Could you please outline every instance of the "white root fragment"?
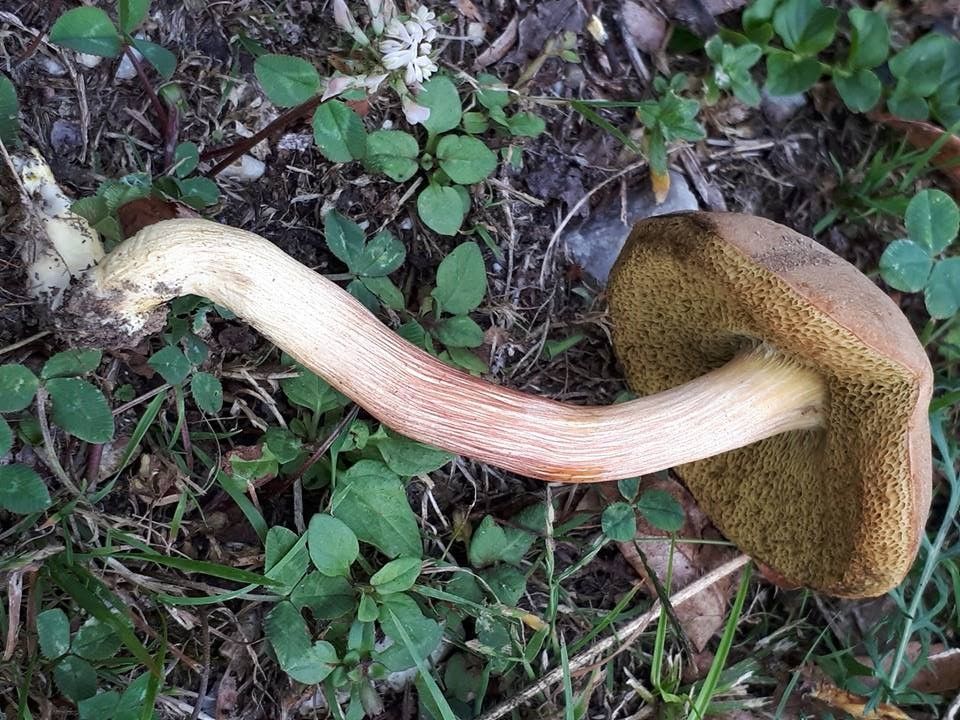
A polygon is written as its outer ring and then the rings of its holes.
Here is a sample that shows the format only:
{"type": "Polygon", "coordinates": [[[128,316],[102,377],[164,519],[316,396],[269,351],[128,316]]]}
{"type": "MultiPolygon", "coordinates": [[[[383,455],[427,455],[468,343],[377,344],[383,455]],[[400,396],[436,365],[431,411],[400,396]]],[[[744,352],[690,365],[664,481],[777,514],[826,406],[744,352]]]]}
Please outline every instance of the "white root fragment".
{"type": "Polygon", "coordinates": [[[48,164],[36,149],[32,148],[27,152],[15,154],[11,158],[24,195],[22,200],[29,219],[27,224],[42,228],[42,232],[33,232],[24,246],[22,256],[28,268],[27,275],[30,293],[34,298],[46,302],[52,310],[61,306],[64,291],[70,282],[98,263],[105,255],[99,235],[85,219],[71,210],[72,200],[65,194],[56,181],[48,164]]]}

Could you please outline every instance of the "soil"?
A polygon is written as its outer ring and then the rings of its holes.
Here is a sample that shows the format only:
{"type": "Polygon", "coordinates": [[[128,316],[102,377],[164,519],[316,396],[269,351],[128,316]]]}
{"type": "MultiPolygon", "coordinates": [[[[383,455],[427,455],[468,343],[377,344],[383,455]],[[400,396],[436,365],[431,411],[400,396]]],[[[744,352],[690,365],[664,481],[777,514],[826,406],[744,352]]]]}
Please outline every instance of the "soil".
{"type": "MultiPolygon", "coordinates": [[[[603,292],[548,244],[558,222],[581,197],[613,173],[637,161],[616,139],[562,104],[530,104],[547,121],[548,133],[524,144],[522,169],[503,168],[474,194],[474,218],[488,227],[503,259],[486,252],[490,293],[475,317],[487,331],[483,353],[491,367],[490,379],[522,390],[581,404],[609,404],[626,388],[609,342],[603,292]],[[587,338],[554,360],[543,354],[544,342],[578,332],[587,338]]],[[[75,62],[74,54],[31,40],[74,3],[0,0],[0,8],[28,30],[0,14],[0,69],[12,78],[19,94],[24,140],[40,149],[66,191],[78,197],[92,195],[101,181],[135,171],[163,173],[164,133],[138,80],[115,81],[116,60],[105,60],[92,70],[75,62]],[[63,76],[50,75],[49,60],[68,67],[63,76]]],[[[244,35],[272,52],[293,54],[313,62],[323,75],[333,69],[347,49],[326,3],[289,0],[268,4],[251,0],[154,0],[146,29],[151,39],[176,52],[179,60],[176,78],[185,92],[176,139],[196,142],[202,152],[230,144],[266,125],[279,114],[262,94],[252,72],[252,57],[237,39],[244,35]]],[[[847,113],[829,87],[816,87],[803,107],[784,120],[728,100],[701,112],[709,140],[692,146],[691,162],[728,209],[767,217],[809,234],[831,206],[838,179],[834,166],[853,168],[890,137],[863,116],[847,113]]],[[[403,187],[354,164],[334,166],[307,143],[303,149],[281,149],[276,139],[259,144],[252,153],[266,162],[266,175],[252,183],[220,179],[223,200],[209,216],[269,238],[286,252],[321,273],[341,273],[345,268],[328,252],[322,238],[322,215],[332,208],[375,229],[386,221],[408,249],[407,262],[393,278],[413,304],[419,290],[432,284],[437,263],[462,239],[441,238],[422,228],[409,203],[398,213],[403,187]]],[[[548,34],[570,22],[570,14],[599,11],[611,34],[603,46],[581,32],[579,66],[549,59],[526,88],[529,97],[623,100],[650,97],[651,87],[635,70],[616,24],[615,8],[563,0],[462,0],[444,7],[451,19],[449,35],[463,36],[468,19],[456,8],[473,7],[486,24],[485,42],[480,46],[449,40],[441,56],[446,67],[466,69],[517,13],[521,19],[520,44],[488,69],[509,83],[515,81],[548,34]]],[[[477,522],[486,512],[502,518],[543,496],[542,484],[464,461],[446,478],[435,474],[432,495],[448,518],[464,508],[477,522]]],[[[0,220],[0,350],[49,328],[49,318],[24,294],[20,250],[25,240],[8,178],[2,199],[7,212],[0,220]]],[[[212,317],[208,340],[219,368],[228,373],[266,358],[259,370],[280,369],[277,354],[239,322],[212,317]]],[[[581,605],[611,608],[636,575],[612,548],[572,585],[581,605]]],[[[235,717],[277,717],[281,705],[296,705],[282,677],[242,671],[235,717]]],[[[875,268],[884,245],[877,225],[847,222],[824,231],[818,240],[863,269],[875,268]]],[[[144,364],[149,346],[110,355],[108,385],[131,383],[139,395],[159,384],[144,364]]],[[[251,554],[240,538],[212,534],[187,541],[180,551],[211,561],[251,554]]],[[[163,523],[172,509],[148,506],[141,498],[167,490],[155,484],[134,496],[109,499],[106,509],[122,524],[134,515],[163,523]]],[[[47,356],[65,347],[58,336],[51,334],[5,353],[1,359],[39,367],[47,356]]],[[[625,187],[650,182],[642,168],[594,195],[579,214],[588,216],[597,205],[617,203],[625,187]]],[[[214,643],[215,681],[229,684],[231,668],[245,667],[235,646],[218,638],[214,643]]],[[[371,100],[365,122],[370,129],[388,120],[400,126],[404,119],[391,95],[371,100]]],[[[695,75],[705,67],[690,57],[666,52],[657,61],[695,75]]],[[[622,129],[636,126],[628,111],[609,111],[604,116],[622,129]]],[[[382,717],[406,717],[400,697],[382,717]]],[[[257,437],[250,426],[233,440],[238,446],[257,437]]],[[[571,548],[559,547],[558,564],[574,562],[571,548]]],[[[582,496],[563,492],[565,507],[574,510],[582,496]]],[[[309,134],[308,123],[287,128],[283,135],[309,134]]],[[[256,626],[256,617],[237,618],[238,628],[256,626]]],[[[690,173],[689,166],[674,154],[674,169],[690,173]]],[[[527,602],[546,604],[541,588],[527,602]]],[[[268,503],[275,514],[290,503],[268,503]]],[[[931,6],[928,18],[944,17],[931,6]]],[[[195,674],[183,686],[196,687],[195,674]]]]}

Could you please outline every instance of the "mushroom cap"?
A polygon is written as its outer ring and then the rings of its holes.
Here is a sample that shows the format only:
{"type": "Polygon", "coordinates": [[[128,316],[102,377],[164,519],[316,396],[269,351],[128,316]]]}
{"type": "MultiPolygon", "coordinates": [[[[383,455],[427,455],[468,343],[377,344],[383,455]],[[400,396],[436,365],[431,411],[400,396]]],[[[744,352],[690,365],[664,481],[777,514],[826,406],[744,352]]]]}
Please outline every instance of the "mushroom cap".
{"type": "Polygon", "coordinates": [[[932,496],[928,406],[933,384],[930,363],[913,330],[895,303],[852,265],[790,228],[761,218],[729,213],[693,213],[658,217],[638,222],[612,271],[609,288],[614,344],[631,388],[645,396],[683,384],[728,362],[737,352],[764,343],[798,364],[818,371],[827,383],[823,429],[787,432],[734,451],[675,468],[701,505],[727,538],[789,582],[840,597],[878,596],[901,582],[916,555],[932,496]]]}

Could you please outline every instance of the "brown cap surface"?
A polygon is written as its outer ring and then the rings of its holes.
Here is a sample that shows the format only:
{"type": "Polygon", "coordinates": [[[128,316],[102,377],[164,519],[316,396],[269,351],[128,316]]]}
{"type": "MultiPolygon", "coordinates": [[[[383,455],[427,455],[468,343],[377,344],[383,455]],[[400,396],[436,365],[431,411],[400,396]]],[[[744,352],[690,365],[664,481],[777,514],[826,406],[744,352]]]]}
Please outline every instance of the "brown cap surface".
{"type": "Polygon", "coordinates": [[[789,581],[837,596],[860,597],[879,595],[901,582],[916,553],[931,499],[931,458],[927,412],[932,386],[932,368],[912,328],[895,303],[856,268],[808,238],[784,226],[753,216],[718,213],[693,213],[652,218],[637,224],[612,272],[609,290],[614,342],[632,389],[645,396],[680,385],[728,362],[738,351],[765,343],[801,365],[817,370],[827,383],[824,429],[788,432],[725,454],[676,468],[701,505],[728,538],[789,581]]]}

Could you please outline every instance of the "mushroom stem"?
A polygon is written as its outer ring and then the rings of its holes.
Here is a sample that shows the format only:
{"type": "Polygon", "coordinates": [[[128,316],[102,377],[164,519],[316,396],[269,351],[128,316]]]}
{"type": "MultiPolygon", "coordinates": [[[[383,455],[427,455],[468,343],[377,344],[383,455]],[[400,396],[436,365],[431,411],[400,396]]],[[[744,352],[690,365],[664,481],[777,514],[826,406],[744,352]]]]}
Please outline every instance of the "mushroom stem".
{"type": "Polygon", "coordinates": [[[84,321],[134,334],[149,328],[152,311],[169,299],[185,294],[199,294],[228,308],[389,427],[408,437],[521,474],[549,481],[588,482],[613,480],[655,471],[729,451],[786,431],[820,427],[824,386],[817,374],[764,349],[740,355],[719,369],[667,392],[611,406],[584,407],[543,399],[489,383],[444,364],[396,335],[344,290],[289,257],[271,243],[254,234],[200,219],[167,220],[145,228],[108,255],[91,273],[84,291],[72,300],[72,307],[94,308],[84,321]]]}

